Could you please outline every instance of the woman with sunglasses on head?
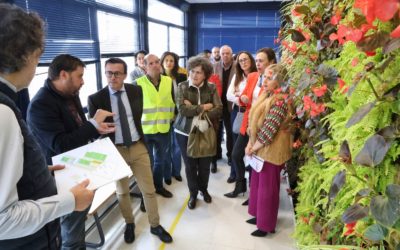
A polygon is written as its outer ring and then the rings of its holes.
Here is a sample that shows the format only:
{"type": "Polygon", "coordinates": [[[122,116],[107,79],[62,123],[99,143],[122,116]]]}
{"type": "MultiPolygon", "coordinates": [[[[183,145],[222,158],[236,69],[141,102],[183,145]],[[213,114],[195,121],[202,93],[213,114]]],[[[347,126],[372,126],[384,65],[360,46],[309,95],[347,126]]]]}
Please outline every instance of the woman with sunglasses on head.
{"type": "Polygon", "coordinates": [[[285,68],[278,64],[272,64],[265,70],[263,80],[263,91],[249,113],[249,134],[250,138],[245,150],[246,155],[251,156],[256,156],[263,161],[262,169],[257,171],[252,168],[252,177],[250,185],[249,207],[247,212],[255,218],[247,220],[248,223],[257,225],[257,230],[250,234],[257,237],[264,237],[269,233],[275,233],[279,204],[280,173],[286,161],[291,158],[292,140],[291,128],[292,118],[292,110],[288,101],[288,95],[283,91],[286,80],[287,72],[285,68]]]}
{"type": "MultiPolygon", "coordinates": [[[[231,123],[233,129],[234,122],[238,112],[243,113],[245,112],[245,107],[239,105],[239,98],[243,91],[246,85],[247,81],[247,74],[257,71],[256,64],[254,59],[250,52],[242,51],[236,54],[236,72],[232,79],[227,91],[227,100],[233,103],[231,115],[231,123]]],[[[235,163],[232,161],[231,169],[229,177],[227,180],[228,183],[233,183],[236,179],[235,163]]],[[[232,131],[233,137],[233,146],[239,134],[232,131]]]]}

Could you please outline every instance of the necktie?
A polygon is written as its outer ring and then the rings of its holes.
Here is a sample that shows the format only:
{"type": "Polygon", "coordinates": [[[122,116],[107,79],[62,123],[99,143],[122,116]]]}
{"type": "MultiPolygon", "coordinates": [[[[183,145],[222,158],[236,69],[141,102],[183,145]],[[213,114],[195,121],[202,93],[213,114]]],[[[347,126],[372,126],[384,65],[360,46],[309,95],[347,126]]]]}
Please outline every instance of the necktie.
{"type": "Polygon", "coordinates": [[[117,96],[118,102],[118,111],[120,119],[120,122],[123,140],[123,144],[128,147],[131,145],[132,145],[132,139],[128,121],[126,110],[123,104],[121,96],[122,92],[123,91],[118,91],[114,94],[117,96]]]}
{"type": "Polygon", "coordinates": [[[261,76],[260,75],[258,83],[258,87],[261,87],[263,82],[263,77],[261,76]]]}

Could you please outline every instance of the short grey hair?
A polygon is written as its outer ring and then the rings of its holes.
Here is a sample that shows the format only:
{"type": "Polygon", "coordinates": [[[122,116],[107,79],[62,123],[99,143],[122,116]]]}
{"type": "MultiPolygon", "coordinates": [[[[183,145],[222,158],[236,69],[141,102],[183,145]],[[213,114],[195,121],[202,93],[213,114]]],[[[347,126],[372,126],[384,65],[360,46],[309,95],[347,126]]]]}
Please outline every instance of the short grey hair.
{"type": "Polygon", "coordinates": [[[200,66],[202,69],[205,75],[205,81],[209,81],[208,80],[211,76],[213,72],[213,68],[212,65],[209,60],[203,57],[199,56],[194,56],[196,57],[192,57],[188,60],[188,64],[187,68],[189,73],[193,68],[200,66]]]}

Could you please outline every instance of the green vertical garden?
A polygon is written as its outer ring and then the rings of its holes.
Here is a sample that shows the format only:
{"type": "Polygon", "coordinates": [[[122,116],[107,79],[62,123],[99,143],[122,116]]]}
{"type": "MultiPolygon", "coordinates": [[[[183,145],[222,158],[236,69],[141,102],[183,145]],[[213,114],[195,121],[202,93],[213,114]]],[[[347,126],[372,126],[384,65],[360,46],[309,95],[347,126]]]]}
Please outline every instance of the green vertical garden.
{"type": "Polygon", "coordinates": [[[282,53],[281,62],[287,67],[290,79],[290,95],[296,110],[295,119],[297,130],[294,146],[295,159],[289,163],[288,168],[291,176],[297,176],[298,184],[293,192],[296,196],[296,227],[294,235],[300,249],[400,249],[400,104],[400,0],[358,0],[352,1],[304,0],[291,2],[282,9],[284,21],[277,40],[281,45],[282,53]]]}

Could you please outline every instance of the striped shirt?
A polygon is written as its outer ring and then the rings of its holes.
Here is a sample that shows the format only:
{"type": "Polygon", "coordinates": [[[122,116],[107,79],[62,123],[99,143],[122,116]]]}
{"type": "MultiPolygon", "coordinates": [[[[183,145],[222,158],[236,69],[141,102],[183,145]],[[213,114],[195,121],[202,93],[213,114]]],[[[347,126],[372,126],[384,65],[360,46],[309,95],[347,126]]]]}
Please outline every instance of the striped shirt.
{"type": "Polygon", "coordinates": [[[257,134],[257,139],[258,141],[266,146],[272,143],[274,137],[277,133],[281,124],[284,120],[286,116],[288,111],[288,107],[287,104],[282,101],[280,101],[271,106],[271,107],[265,118],[263,124],[259,130],[257,134]]]}

